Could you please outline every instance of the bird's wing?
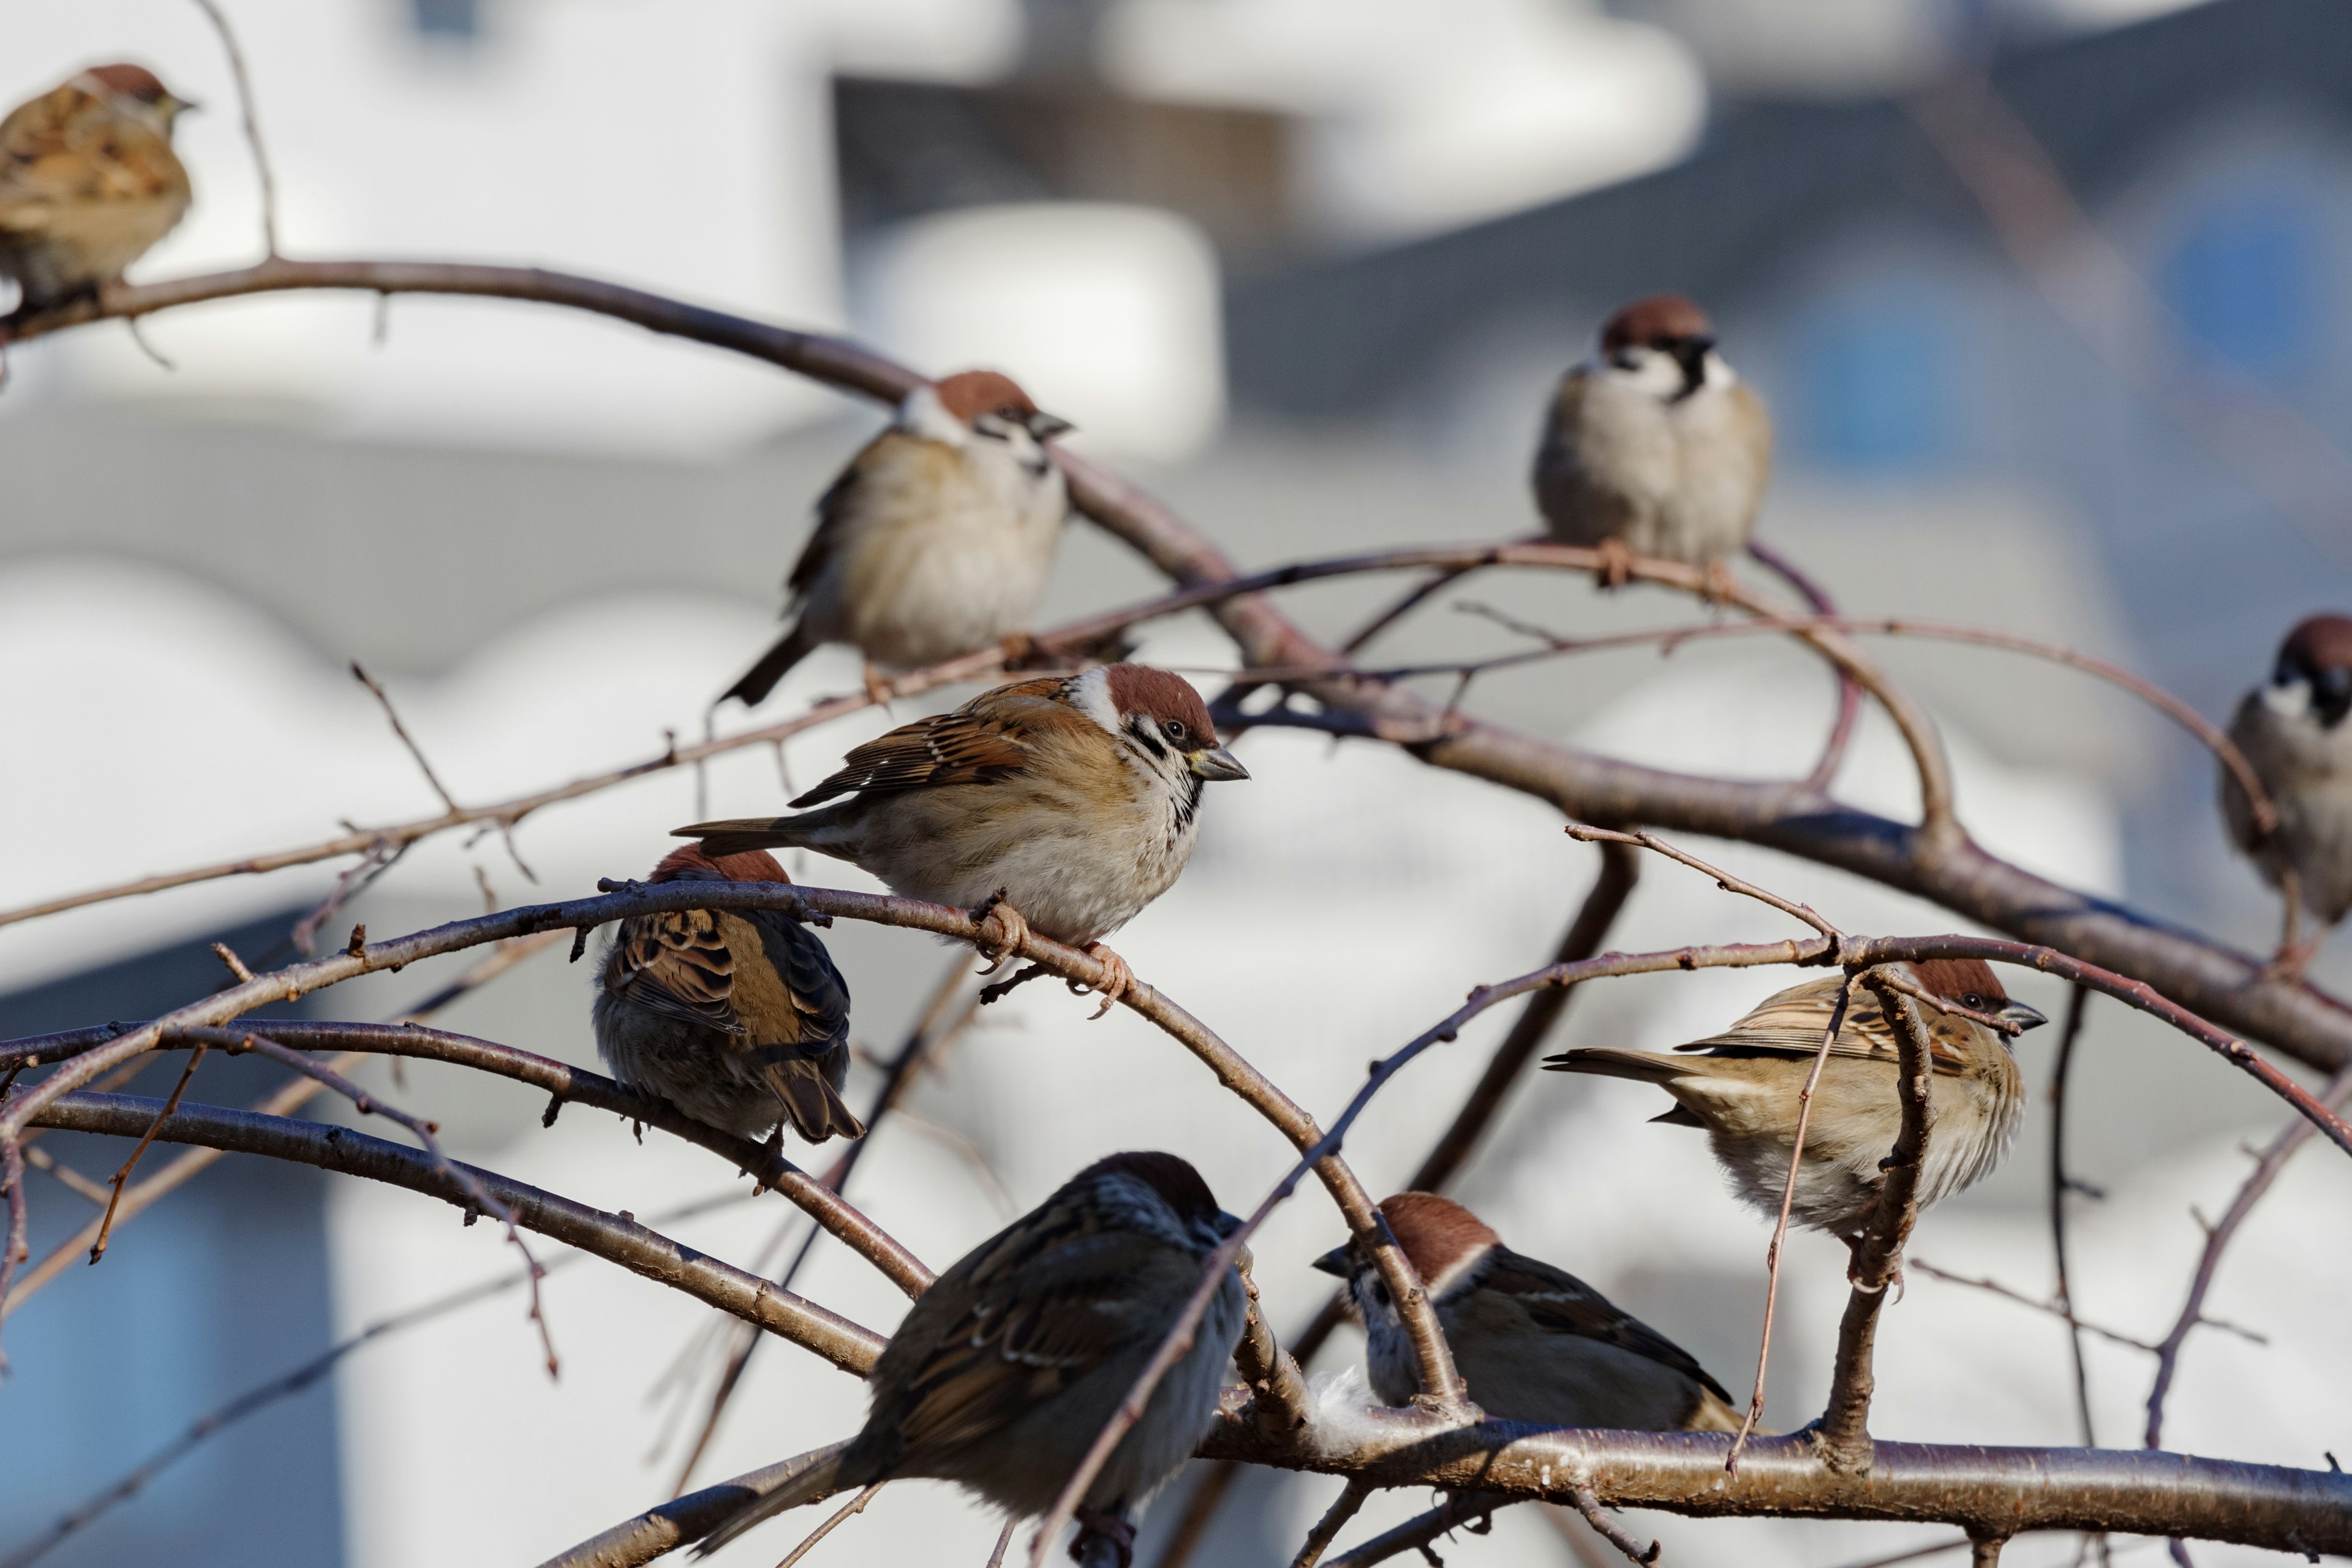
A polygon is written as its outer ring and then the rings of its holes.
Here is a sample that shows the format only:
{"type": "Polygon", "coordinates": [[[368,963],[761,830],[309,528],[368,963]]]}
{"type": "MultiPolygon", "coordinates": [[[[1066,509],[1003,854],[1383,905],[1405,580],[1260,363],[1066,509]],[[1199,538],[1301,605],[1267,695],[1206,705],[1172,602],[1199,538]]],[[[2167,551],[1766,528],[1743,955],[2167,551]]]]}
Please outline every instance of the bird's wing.
{"type": "Polygon", "coordinates": [[[605,992],[667,1016],[738,1035],[745,1032],[732,1004],[736,964],[713,910],[688,910],[636,916],[625,921],[607,961],[604,982],[605,992]]]}
{"type": "Polygon", "coordinates": [[[40,230],[89,203],[158,196],[186,186],[185,174],[165,139],[148,127],[121,115],[95,111],[80,89],[68,85],[26,103],[0,121],[0,225],[19,232],[40,230]]]}
{"type": "Polygon", "coordinates": [[[925,718],[889,731],[850,751],[841,769],[791,804],[796,807],[813,805],[845,794],[995,782],[1024,771],[1031,757],[1030,738],[1044,730],[1074,722],[1092,722],[1053,699],[1063,683],[1061,678],[1048,677],[999,688],[950,712],[925,718]]]}
{"type": "Polygon", "coordinates": [[[835,479],[816,502],[816,525],[786,579],[787,596],[795,601],[805,597],[844,544],[849,531],[853,500],[859,480],[888,437],[887,432],[861,450],[835,479]]]}
{"type": "Polygon", "coordinates": [[[758,1037],[802,1046],[805,1056],[846,1038],[851,1003],[847,985],[819,937],[779,910],[748,910],[732,913],[756,940],[779,986],[750,984],[740,974],[733,999],[740,1019],[758,1037]]]}
{"type": "MultiPolygon", "coordinates": [[[[1728,1056],[1775,1056],[1811,1057],[1819,1052],[1843,976],[1819,979],[1773,994],[1722,1033],[1675,1047],[1678,1051],[1728,1056]]],[[[1895,1061],[1900,1057],[1894,1032],[1871,988],[1857,983],[1831,1056],[1895,1061]]],[[[1940,1072],[1960,1072],[1966,1060],[1957,1031],[1970,1027],[1967,1020],[1922,1005],[1933,1066],[1940,1072]]]]}
{"type": "Polygon", "coordinates": [[[1609,1344],[1674,1370],[1728,1401],[1730,1395],[1679,1345],[1622,1311],[1576,1277],[1549,1264],[1497,1247],[1493,1263],[1479,1281],[1480,1288],[1516,1301],[1537,1326],[1549,1332],[1571,1335],[1609,1344]]]}
{"type": "Polygon", "coordinates": [[[1056,1205],[1016,1224],[949,1273],[963,1275],[944,1299],[954,1306],[923,1329],[894,1426],[905,1448],[952,1447],[994,1433],[1089,1373],[1133,1348],[1143,1316],[1167,1314],[1184,1295],[1197,1267],[1165,1244],[1136,1231],[1110,1228],[1074,1207],[1056,1205]]]}

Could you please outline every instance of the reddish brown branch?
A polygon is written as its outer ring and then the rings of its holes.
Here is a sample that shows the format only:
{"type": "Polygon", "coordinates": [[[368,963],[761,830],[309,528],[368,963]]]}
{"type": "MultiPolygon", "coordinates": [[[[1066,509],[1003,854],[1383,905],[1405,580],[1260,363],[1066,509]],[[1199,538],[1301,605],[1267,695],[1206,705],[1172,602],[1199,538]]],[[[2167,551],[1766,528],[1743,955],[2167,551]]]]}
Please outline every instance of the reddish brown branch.
{"type": "Polygon", "coordinates": [[[53,1100],[37,1112],[38,1124],[72,1131],[136,1137],[152,1121],[161,1141],[264,1155],[405,1188],[470,1211],[480,1204],[477,1187],[510,1210],[520,1226],[638,1273],[794,1342],[842,1370],[864,1377],[885,1341],[882,1337],[771,1283],[681,1245],[637,1223],[483,1169],[458,1164],[452,1171],[424,1152],[339,1127],[203,1105],[188,1105],[160,1118],[161,1103],[151,1099],[76,1092],[53,1100]]]}

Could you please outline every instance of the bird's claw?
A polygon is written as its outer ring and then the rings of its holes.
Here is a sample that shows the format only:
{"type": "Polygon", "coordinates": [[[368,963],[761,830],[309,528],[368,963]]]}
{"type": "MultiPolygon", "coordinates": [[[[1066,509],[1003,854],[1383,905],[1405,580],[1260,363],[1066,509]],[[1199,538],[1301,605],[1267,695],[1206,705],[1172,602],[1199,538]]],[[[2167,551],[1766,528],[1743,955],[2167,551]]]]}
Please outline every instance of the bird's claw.
{"type": "Polygon", "coordinates": [[[1718,608],[1730,601],[1736,593],[1736,584],[1726,563],[1719,558],[1708,562],[1705,569],[1701,593],[1703,598],[1710,606],[1718,608]]]}
{"type": "Polygon", "coordinates": [[[1629,581],[1633,555],[1630,548],[1622,539],[1612,536],[1602,540],[1597,547],[1599,560],[1597,578],[1601,587],[1611,590],[1621,588],[1629,581]]]}
{"type": "Polygon", "coordinates": [[[1076,1559],[1091,1536],[1108,1542],[1115,1548],[1118,1568],[1131,1568],[1137,1531],[1134,1523],[1116,1513],[1080,1510],[1076,1516],[1081,1532],[1073,1544],[1072,1556],[1076,1559]]]}
{"type": "Polygon", "coordinates": [[[1032,932],[1027,921],[1006,900],[1005,890],[1000,889],[970,915],[975,927],[975,943],[991,962],[982,973],[992,975],[1018,955],[1032,932]]]}
{"type": "Polygon", "coordinates": [[[1090,987],[1082,987],[1074,982],[1071,988],[1075,990],[1089,989],[1101,998],[1101,1005],[1090,1017],[1089,1022],[1102,1017],[1136,985],[1132,969],[1120,955],[1100,943],[1090,943],[1085,951],[1102,966],[1103,973],[1099,981],[1090,987]]]}
{"type": "Polygon", "coordinates": [[[894,694],[887,680],[877,668],[870,660],[863,666],[863,679],[866,694],[871,703],[887,708],[894,694]]]}
{"type": "Polygon", "coordinates": [[[2283,943],[2270,961],[2260,973],[2259,978],[2291,984],[2300,984],[2305,971],[2322,946],[2321,940],[2314,940],[2283,943]]]}
{"type": "Polygon", "coordinates": [[[1016,631],[1003,638],[1000,645],[1003,667],[1008,672],[1020,670],[1039,660],[1040,651],[1036,639],[1030,633],[1016,631]]]}

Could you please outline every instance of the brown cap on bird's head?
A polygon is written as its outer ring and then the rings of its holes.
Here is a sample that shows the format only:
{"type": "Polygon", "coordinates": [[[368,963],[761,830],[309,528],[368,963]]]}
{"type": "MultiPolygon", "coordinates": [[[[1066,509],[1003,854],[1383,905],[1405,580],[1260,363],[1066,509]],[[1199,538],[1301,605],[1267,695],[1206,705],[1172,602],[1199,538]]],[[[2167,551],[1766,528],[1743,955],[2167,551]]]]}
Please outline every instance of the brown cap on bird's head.
{"type": "Polygon", "coordinates": [[[1977,1012],[1991,1014],[2021,1029],[2030,1029],[2047,1022],[2046,1016],[2025,1004],[2010,999],[1996,972],[1986,962],[1977,959],[1937,959],[1916,962],[1911,965],[1920,986],[1931,994],[1977,1012]]]}
{"type": "MultiPolygon", "coordinates": [[[[144,67],[128,63],[116,63],[91,68],[81,74],[112,92],[153,106],[173,96],[154,74],[144,67]]],[[[181,107],[194,107],[184,102],[181,107]]]]}
{"type": "Polygon", "coordinates": [[[1612,354],[1633,345],[1662,346],[1712,336],[1712,326],[1705,311],[1688,298],[1673,294],[1659,294],[1638,300],[1622,307],[1607,321],[1600,344],[1603,354],[1612,354]]]}
{"type": "Polygon", "coordinates": [[[949,375],[936,384],[935,390],[941,405],[953,416],[967,421],[983,413],[995,413],[1018,421],[1037,411],[1029,395],[1010,377],[995,371],[973,370],[949,375]]]}
{"type": "Polygon", "coordinates": [[[2311,615],[2294,626],[2281,647],[2278,662],[2282,668],[2293,668],[2307,674],[2336,668],[2352,668],[2352,617],[2331,614],[2311,615]]]}
{"type": "Polygon", "coordinates": [[[790,879],[775,858],[764,850],[752,850],[715,857],[709,855],[700,843],[677,847],[663,858],[648,880],[655,883],[681,879],[713,879],[743,882],[789,883],[790,879]]]}

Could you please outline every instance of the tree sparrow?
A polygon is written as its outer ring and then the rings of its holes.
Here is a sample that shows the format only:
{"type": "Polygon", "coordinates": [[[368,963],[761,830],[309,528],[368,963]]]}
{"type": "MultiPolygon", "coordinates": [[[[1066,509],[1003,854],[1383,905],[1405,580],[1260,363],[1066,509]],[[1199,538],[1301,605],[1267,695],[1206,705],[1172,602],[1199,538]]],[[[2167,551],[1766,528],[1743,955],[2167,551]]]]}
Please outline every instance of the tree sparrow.
{"type": "Polygon", "coordinates": [[[190,179],[170,143],[175,117],[194,105],[176,98],[145,67],[113,63],[90,68],[14,110],[0,124],[0,273],[16,280],[21,291],[20,309],[43,309],[115,279],[178,223],[192,201],[190,179]]]}
{"type": "MultiPolygon", "coordinates": [[[[1704,1129],[1738,1195],[1768,1215],[1778,1217],[1801,1109],[1800,1098],[1845,977],[1834,974],[1777,993],[1718,1035],[1676,1047],[1677,1055],[1607,1047],[1578,1048],[1545,1059],[1549,1070],[1594,1073],[1654,1083],[1673,1095],[1678,1106],[1654,1121],[1704,1129]]],[[[1857,983],[1817,1089],[1791,1212],[1800,1222],[1849,1239],[1864,1226],[1883,1178],[1880,1167],[1900,1132],[1896,1041],[1871,988],[1857,983]]],[[[2004,1037],[1962,1016],[1921,1004],[1936,1082],[1935,1118],[1917,1191],[1920,1210],[1990,1174],[2006,1155],[2022,1114],[2023,1082],[2004,1037]]],[[[2029,1029],[2047,1021],[2035,1008],[2008,999],[1990,965],[1979,960],[1935,960],[1906,967],[1926,992],[2029,1029]]]]}
{"type": "MultiPolygon", "coordinates": [[[[695,910],[637,915],[623,921],[603,955],[592,1016],[600,1054],[625,1086],[668,1100],[696,1119],[750,1139],[786,1122],[807,1142],[863,1136],[865,1129],[839,1095],[848,1065],[849,990],[816,934],[780,910],[695,910]]],[[[649,881],[790,881],[772,857],[758,851],[714,858],[688,845],[674,850],[657,865],[649,881]]]]}
{"type": "Polygon", "coordinates": [[[1089,952],[1112,971],[1099,990],[1108,1007],[1133,980],[1124,962],[1097,941],[1127,922],[1172,884],[1192,856],[1204,784],[1250,776],[1220,742],[1200,695],[1180,677],[1149,667],[1121,662],[1068,677],[1038,678],[993,689],[955,710],[914,721],[851,750],[842,769],[791,804],[797,808],[849,797],[799,816],[701,823],[675,830],[718,856],[767,847],[804,847],[859,865],[900,895],[971,909],[989,906],[1009,950],[1028,928],[1089,952]]]}
{"type": "Polygon", "coordinates": [[[1595,358],[1567,372],[1549,405],[1533,473],[1536,500],[1554,541],[1602,550],[1611,586],[1623,583],[1626,561],[1637,553],[1709,567],[1745,546],[1770,471],[1772,428],[1766,407],[1718,354],[1706,315],[1680,295],[1658,295],[1631,302],[1608,319],[1595,358]]]}
{"type": "MultiPolygon", "coordinates": [[[[1042,1205],[952,1265],[913,1305],[871,1371],[872,1407],[861,1433],[835,1454],[744,1508],[702,1543],[708,1554],[773,1515],[830,1493],[908,1476],[954,1480],[1016,1519],[1045,1513],[1180,1315],[1211,1252],[1238,1227],[1189,1163],[1165,1152],[1115,1153],[1081,1171],[1042,1205]]],[[[1225,1367],[1243,1328],[1246,1298],[1237,1268],[1223,1279],[1189,1352],[1165,1375],[1085,1497],[1080,1517],[1106,1534],[1127,1535],[1132,1512],[1186,1461],[1213,1422],[1225,1367]]]]}
{"type": "MultiPolygon", "coordinates": [[[[1379,1208],[1427,1290],[1470,1395],[1491,1418],[1548,1426],[1641,1430],[1738,1431],[1742,1417],[1727,1393],[1688,1353],[1566,1271],[1508,1249],[1490,1227],[1459,1204],[1430,1193],[1406,1192],[1383,1200],[1379,1208]]],[[[1419,1386],[1412,1342],[1375,1267],[1350,1241],[1318,1258],[1313,1267],[1342,1279],[1367,1332],[1366,1360],[1372,1390],[1388,1405],[1408,1405],[1419,1386]]]]}
{"type": "Polygon", "coordinates": [[[818,501],[818,523],[785,584],[793,627],[724,695],[755,707],[801,658],[825,642],[852,643],[872,665],[911,668],[970,653],[1024,630],[1045,591],[1067,510],[1065,479],[1044,444],[1072,427],[1067,421],[1038,410],[1016,383],[995,372],[968,371],[912,391],[899,405],[892,425],[860,451],[818,501]]]}
{"type": "Polygon", "coordinates": [[[2273,971],[2298,976],[2325,938],[2299,942],[2300,916],[2305,910],[2331,928],[2352,908],[2352,728],[2343,723],[2352,705],[2352,618],[2322,614],[2295,626],[2279,651],[2270,685],[2248,693],[2240,704],[2229,732],[2270,795],[2278,815],[2277,830],[2264,838],[2258,834],[2248,796],[2226,768],[2221,771],[2221,805],[2231,837],[2285,899],[2285,925],[2273,971]]]}

